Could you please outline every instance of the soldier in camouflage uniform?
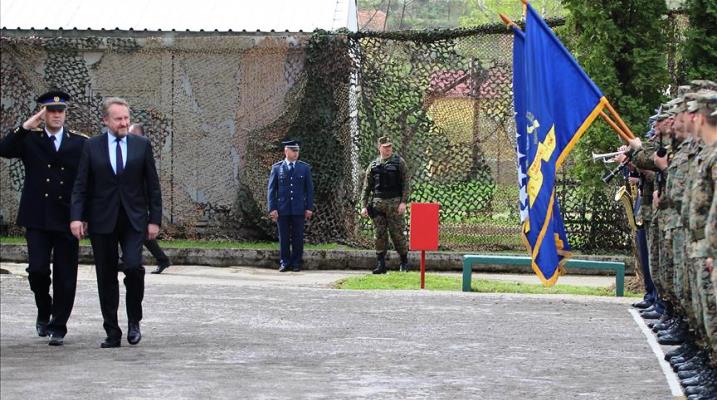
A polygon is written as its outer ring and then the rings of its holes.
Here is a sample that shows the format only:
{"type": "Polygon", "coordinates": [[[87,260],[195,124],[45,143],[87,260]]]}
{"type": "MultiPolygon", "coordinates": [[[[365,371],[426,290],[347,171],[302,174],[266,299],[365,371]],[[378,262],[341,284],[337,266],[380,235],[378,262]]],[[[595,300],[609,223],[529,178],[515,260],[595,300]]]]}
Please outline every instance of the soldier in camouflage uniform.
{"type": "Polygon", "coordinates": [[[710,254],[709,245],[714,239],[706,237],[707,229],[706,223],[715,195],[715,179],[717,175],[717,119],[711,115],[717,108],[717,91],[699,90],[695,99],[688,102],[688,111],[694,114],[693,120],[695,131],[701,139],[703,147],[695,159],[695,168],[691,168],[692,175],[690,181],[688,215],[689,239],[688,254],[691,266],[695,269],[696,288],[699,292],[699,299],[702,315],[703,331],[706,335],[707,347],[707,356],[703,362],[704,367],[687,381],[683,380],[683,385],[688,386],[687,394],[699,394],[704,398],[717,398],[717,337],[717,306],[712,278],[712,270],[708,261],[710,254]]]}
{"type": "MultiPolygon", "coordinates": [[[[696,321],[691,300],[689,277],[685,255],[685,230],[680,213],[682,209],[682,201],[686,188],[685,184],[689,168],[688,154],[692,140],[691,133],[691,115],[687,113],[684,97],[679,97],[666,105],[674,107],[667,112],[675,115],[673,119],[673,130],[674,134],[673,145],[674,155],[667,167],[667,180],[664,197],[660,199],[660,206],[665,208],[667,216],[665,224],[666,236],[672,246],[673,268],[673,280],[674,294],[677,300],[675,305],[678,309],[679,319],[681,331],[677,332],[685,340],[688,333],[684,329],[696,326],[696,321]],[[687,318],[686,325],[683,317],[687,318]]],[[[655,161],[664,169],[663,161],[656,158],[655,161]]],[[[688,87],[680,93],[687,93],[688,87]]],[[[692,341],[688,347],[692,346],[692,341]]]]}
{"type": "Polygon", "coordinates": [[[653,306],[641,311],[641,315],[647,319],[657,319],[662,317],[665,312],[665,306],[664,302],[667,290],[660,267],[660,243],[659,214],[653,204],[653,192],[658,189],[660,175],[656,173],[657,168],[654,162],[653,157],[660,147],[670,139],[661,135],[667,134],[660,127],[645,145],[637,138],[630,141],[629,144],[634,153],[632,164],[639,169],[644,176],[641,189],[641,206],[640,213],[645,231],[647,234],[650,272],[658,294],[658,299],[653,306]]]}
{"type": "Polygon", "coordinates": [[[389,232],[394,246],[400,257],[400,271],[408,271],[408,247],[405,232],[404,216],[410,190],[408,169],[405,161],[398,155],[393,153],[392,143],[388,136],[382,136],[378,141],[379,157],[372,161],[366,170],[362,193],[362,216],[371,216],[375,229],[375,247],[377,255],[377,264],[373,274],[382,274],[387,272],[385,258],[388,246],[388,234],[389,232]]]}
{"type": "MultiPolygon", "coordinates": [[[[682,299],[682,286],[676,277],[684,276],[678,269],[682,268],[682,259],[681,252],[683,239],[679,234],[675,235],[676,231],[681,231],[679,221],[679,212],[676,206],[684,190],[681,185],[683,178],[675,169],[680,164],[675,162],[676,154],[678,154],[684,137],[681,121],[682,114],[675,115],[669,110],[658,115],[658,121],[662,120],[671,134],[672,142],[670,151],[663,157],[659,157],[656,153],[653,159],[657,168],[661,170],[666,182],[663,193],[658,193],[657,204],[659,225],[661,229],[660,269],[662,285],[666,288],[665,297],[671,306],[670,318],[665,318],[660,324],[656,324],[652,329],[658,332],[658,343],[666,345],[682,344],[687,337],[688,324],[683,319],[686,313],[682,299]]],[[[677,101],[663,105],[663,109],[667,109],[677,101]]]]}

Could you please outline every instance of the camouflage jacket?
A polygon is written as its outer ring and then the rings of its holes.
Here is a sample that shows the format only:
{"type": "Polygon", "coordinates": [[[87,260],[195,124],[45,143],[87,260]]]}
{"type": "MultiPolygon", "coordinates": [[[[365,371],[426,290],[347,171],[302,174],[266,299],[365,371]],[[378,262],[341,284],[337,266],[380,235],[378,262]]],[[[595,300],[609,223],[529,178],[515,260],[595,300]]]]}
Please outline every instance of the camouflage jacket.
{"type": "Polygon", "coordinates": [[[682,201],[686,187],[685,185],[686,177],[689,171],[688,154],[691,139],[688,139],[677,145],[675,151],[667,170],[667,177],[665,189],[660,200],[660,207],[665,209],[665,229],[671,229],[681,228],[683,226],[680,214],[682,207],[682,201]]]}
{"type": "Polygon", "coordinates": [[[684,183],[685,189],[683,194],[680,215],[683,227],[686,229],[688,237],[687,238],[689,243],[689,233],[690,235],[689,224],[690,207],[691,197],[691,183],[696,174],[697,166],[697,161],[696,163],[697,156],[701,151],[703,147],[701,141],[692,139],[687,148],[687,154],[688,172],[684,183]]]}
{"type": "Polygon", "coordinates": [[[691,182],[691,189],[689,221],[689,230],[692,241],[690,248],[690,257],[700,258],[708,256],[707,251],[707,243],[705,231],[707,218],[713,201],[715,188],[715,182],[713,176],[713,170],[717,168],[717,141],[711,145],[705,146],[696,159],[697,168],[694,176],[691,182]]]}
{"type": "Polygon", "coordinates": [[[652,194],[654,190],[654,173],[650,172],[642,172],[640,179],[641,183],[640,188],[641,203],[638,217],[642,223],[652,221],[653,216],[652,203],[652,194]]]}
{"type": "Polygon", "coordinates": [[[648,205],[650,206],[649,215],[643,215],[644,218],[648,220],[652,219],[653,215],[651,206],[652,202],[653,191],[655,190],[655,176],[654,171],[656,167],[653,160],[653,156],[659,147],[659,144],[654,141],[649,141],[644,143],[641,151],[636,152],[632,160],[632,164],[636,167],[642,170],[652,171],[654,172],[643,172],[643,176],[641,186],[641,207],[648,205]]]}
{"type": "Polygon", "coordinates": [[[717,260],[717,149],[713,148],[711,157],[705,160],[705,169],[704,173],[706,178],[711,180],[713,190],[712,197],[712,203],[710,207],[705,229],[706,244],[706,256],[717,260]],[[707,166],[710,166],[708,171],[707,166]]]}

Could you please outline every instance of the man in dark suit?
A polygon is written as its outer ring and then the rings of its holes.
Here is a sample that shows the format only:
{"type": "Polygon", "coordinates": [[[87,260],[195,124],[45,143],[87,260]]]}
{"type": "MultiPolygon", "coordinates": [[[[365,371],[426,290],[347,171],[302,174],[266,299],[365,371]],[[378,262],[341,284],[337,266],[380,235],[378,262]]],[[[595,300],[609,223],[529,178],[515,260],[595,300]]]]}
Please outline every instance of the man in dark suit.
{"type": "Polygon", "coordinates": [[[89,139],[84,146],[72,194],[71,209],[71,231],[78,239],[89,233],[95,259],[99,298],[107,337],[100,347],[107,348],[120,347],[122,332],[117,321],[117,311],[119,303],[118,270],[118,244],[121,246],[128,321],[127,341],[131,344],[136,344],[141,340],[140,323],[142,316],[142,303],[144,292],[144,269],[142,263],[142,247],[145,239],[156,240],[161,222],[162,204],[160,187],[151,145],[147,138],[128,134],[130,115],[129,105],[124,99],[113,97],[105,100],[103,107],[103,121],[107,128],[107,132],[89,139]],[[88,231],[85,232],[83,221],[88,223],[88,231]]]}
{"type": "Polygon", "coordinates": [[[280,245],[280,272],[285,272],[290,269],[296,272],[300,271],[302,263],[305,219],[310,219],[313,214],[313,186],[311,174],[311,167],[306,163],[298,160],[300,148],[300,142],[291,140],[283,142],[285,159],[276,163],[272,167],[268,183],[267,201],[269,210],[269,214],[273,221],[277,222],[280,245]]]}
{"type": "Polygon", "coordinates": [[[69,201],[82,149],[87,137],[71,130],[64,126],[69,95],[61,91],[50,91],[36,98],[42,109],[0,141],[0,156],[7,158],[21,158],[25,169],[24,184],[16,224],[25,227],[28,250],[28,278],[37,306],[36,330],[39,336],[49,336],[49,345],[62,346],[67,330],[66,324],[72,311],[76,289],[79,241],[69,231],[70,213],[69,201]],[[48,291],[52,282],[53,296],[48,291]],[[39,127],[44,121],[44,128],[39,127]]]}

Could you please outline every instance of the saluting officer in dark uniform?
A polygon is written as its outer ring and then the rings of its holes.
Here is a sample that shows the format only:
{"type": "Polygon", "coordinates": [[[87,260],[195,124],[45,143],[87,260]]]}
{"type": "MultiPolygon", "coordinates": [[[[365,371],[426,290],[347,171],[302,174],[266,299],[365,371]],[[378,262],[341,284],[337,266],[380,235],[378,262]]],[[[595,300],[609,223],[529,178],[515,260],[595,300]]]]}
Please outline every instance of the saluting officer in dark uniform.
{"type": "Polygon", "coordinates": [[[378,146],[379,156],[370,163],[365,173],[362,194],[362,216],[371,216],[375,229],[375,247],[377,255],[377,264],[372,273],[377,274],[383,274],[387,272],[385,262],[389,232],[394,246],[400,257],[399,271],[408,272],[408,247],[405,235],[404,216],[410,188],[410,179],[405,161],[398,155],[393,153],[391,139],[387,136],[383,136],[378,139],[378,146]]]}
{"type": "Polygon", "coordinates": [[[69,95],[61,91],[49,91],[36,99],[42,109],[0,141],[0,156],[7,158],[21,158],[25,169],[25,179],[16,224],[25,227],[28,250],[28,277],[31,289],[34,293],[37,310],[36,329],[39,336],[49,336],[49,345],[62,346],[67,330],[66,325],[73,307],[76,288],[78,261],[78,240],[71,234],[69,207],[72,188],[76,175],[82,149],[87,137],[71,130],[64,126],[69,95]],[[54,298],[48,290],[52,282],[54,298]]]}
{"type": "Polygon", "coordinates": [[[285,272],[290,269],[296,272],[300,271],[302,263],[305,219],[310,219],[313,214],[313,185],[310,165],[298,160],[300,148],[300,142],[293,140],[283,142],[285,159],[276,163],[272,167],[268,183],[267,200],[270,217],[277,223],[280,245],[280,272],[285,272]]]}

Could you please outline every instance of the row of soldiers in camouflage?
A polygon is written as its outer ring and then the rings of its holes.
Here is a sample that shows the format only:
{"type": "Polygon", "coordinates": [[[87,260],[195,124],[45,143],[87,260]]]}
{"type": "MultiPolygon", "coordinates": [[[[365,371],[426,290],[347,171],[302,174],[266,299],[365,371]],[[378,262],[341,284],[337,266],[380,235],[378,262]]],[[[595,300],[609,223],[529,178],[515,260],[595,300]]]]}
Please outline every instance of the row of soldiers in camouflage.
{"type": "Polygon", "coordinates": [[[678,88],[678,96],[663,106],[654,127],[655,133],[645,145],[638,139],[631,140],[621,161],[627,160],[640,171],[642,203],[640,212],[649,247],[649,271],[645,281],[652,280],[658,296],[654,299],[636,304],[644,318],[654,320],[650,325],[657,334],[658,342],[665,345],[681,345],[666,354],[666,358],[676,371],[689,399],[717,399],[717,270],[714,265],[717,254],[717,128],[717,86],[715,82],[700,80],[678,88]]]}

